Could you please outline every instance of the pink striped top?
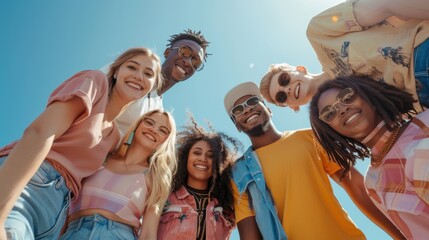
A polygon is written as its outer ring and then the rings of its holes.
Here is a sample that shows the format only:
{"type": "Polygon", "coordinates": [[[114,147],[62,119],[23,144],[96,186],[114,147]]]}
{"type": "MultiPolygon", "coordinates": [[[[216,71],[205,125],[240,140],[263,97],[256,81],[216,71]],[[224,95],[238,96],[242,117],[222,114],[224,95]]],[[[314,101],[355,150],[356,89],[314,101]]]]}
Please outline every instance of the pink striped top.
{"type": "Polygon", "coordinates": [[[141,225],[140,221],[144,213],[145,207],[145,202],[148,194],[148,190],[144,172],[136,174],[128,174],[126,175],[115,173],[105,168],[101,168],[95,173],[84,180],[81,191],[78,198],[72,202],[70,209],[70,214],[86,209],[101,209],[109,211],[115,214],[122,219],[131,223],[138,230],[141,225]]]}
{"type": "MultiPolygon", "coordinates": [[[[378,167],[369,166],[365,178],[365,184],[370,197],[378,208],[400,229],[407,239],[428,239],[429,233],[429,132],[425,132],[413,122],[411,122],[378,167]]],[[[425,124],[429,126],[429,109],[416,116],[425,124]]]]}

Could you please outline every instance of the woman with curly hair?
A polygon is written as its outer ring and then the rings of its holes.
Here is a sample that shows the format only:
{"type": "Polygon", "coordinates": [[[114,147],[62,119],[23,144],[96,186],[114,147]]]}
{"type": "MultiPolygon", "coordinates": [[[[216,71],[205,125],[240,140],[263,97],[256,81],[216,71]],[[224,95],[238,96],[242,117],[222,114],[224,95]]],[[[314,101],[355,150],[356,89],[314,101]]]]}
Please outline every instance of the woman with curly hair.
{"type": "Polygon", "coordinates": [[[152,110],[144,115],[133,124],[124,137],[119,147],[115,152],[108,156],[103,167],[83,181],[82,188],[78,198],[71,204],[68,228],[60,240],[75,239],[133,239],[156,240],[159,220],[163,206],[170,192],[172,176],[176,168],[176,156],[175,151],[176,129],[174,119],[170,113],[159,110],[152,110]]]}
{"type": "Polygon", "coordinates": [[[344,176],[356,162],[357,159],[370,158],[370,165],[365,176],[365,186],[370,197],[375,204],[397,227],[407,239],[426,239],[429,234],[429,130],[429,111],[424,111],[416,116],[416,111],[413,105],[416,101],[411,95],[383,82],[378,82],[366,76],[337,77],[321,85],[310,104],[310,121],[316,137],[331,159],[335,161],[345,169],[344,176]]]}
{"type": "Polygon", "coordinates": [[[211,127],[208,131],[198,125],[193,117],[190,116],[191,124],[184,127],[185,129],[178,133],[178,147],[177,151],[178,155],[178,165],[177,172],[173,178],[173,190],[169,197],[162,214],[158,230],[158,240],[171,239],[211,239],[215,240],[228,239],[232,231],[235,226],[232,187],[230,181],[230,167],[240,144],[238,141],[221,132],[214,131],[211,127]]]}

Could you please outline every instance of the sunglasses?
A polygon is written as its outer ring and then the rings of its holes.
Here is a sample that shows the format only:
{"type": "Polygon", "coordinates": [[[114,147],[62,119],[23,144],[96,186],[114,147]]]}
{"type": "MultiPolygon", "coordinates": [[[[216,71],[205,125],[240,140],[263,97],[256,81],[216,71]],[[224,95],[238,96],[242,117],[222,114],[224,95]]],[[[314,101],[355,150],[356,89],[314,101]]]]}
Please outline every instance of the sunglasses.
{"type": "Polygon", "coordinates": [[[319,113],[319,119],[327,123],[331,122],[338,116],[339,108],[337,105],[340,103],[344,105],[350,105],[354,103],[359,97],[359,95],[351,88],[347,88],[342,90],[338,93],[336,97],[337,101],[334,104],[323,107],[321,111],[319,113]]]}
{"type": "Polygon", "coordinates": [[[151,128],[155,128],[157,125],[158,129],[158,134],[162,137],[168,137],[171,131],[171,130],[166,127],[161,125],[157,123],[156,123],[154,119],[148,117],[144,117],[142,121],[142,122],[146,127],[151,128]]]}
{"type": "Polygon", "coordinates": [[[246,106],[253,107],[257,105],[260,101],[259,97],[255,96],[248,98],[246,101],[233,107],[230,112],[232,115],[236,117],[241,115],[244,111],[246,107],[246,106]]]}
{"type": "Polygon", "coordinates": [[[198,53],[194,55],[192,54],[194,53],[190,46],[184,45],[182,45],[178,47],[173,47],[170,49],[178,49],[178,55],[182,58],[188,60],[190,60],[192,68],[196,71],[201,71],[204,67],[202,60],[198,54],[198,53]]]}
{"type": "MultiPolygon", "coordinates": [[[[278,85],[282,87],[286,87],[290,82],[290,75],[286,72],[284,72],[280,74],[278,78],[278,85]]],[[[278,103],[285,103],[287,100],[287,93],[284,91],[280,91],[276,93],[275,97],[275,101],[278,103]]]]}

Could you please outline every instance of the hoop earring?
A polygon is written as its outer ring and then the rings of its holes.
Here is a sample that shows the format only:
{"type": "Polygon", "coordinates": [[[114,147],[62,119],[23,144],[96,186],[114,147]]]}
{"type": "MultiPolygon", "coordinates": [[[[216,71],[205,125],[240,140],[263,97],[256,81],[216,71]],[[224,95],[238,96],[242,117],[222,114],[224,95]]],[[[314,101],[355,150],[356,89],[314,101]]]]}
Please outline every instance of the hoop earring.
{"type": "Polygon", "coordinates": [[[132,131],[129,136],[126,142],[124,143],[129,146],[130,146],[134,137],[135,133],[135,131],[132,131]]]}

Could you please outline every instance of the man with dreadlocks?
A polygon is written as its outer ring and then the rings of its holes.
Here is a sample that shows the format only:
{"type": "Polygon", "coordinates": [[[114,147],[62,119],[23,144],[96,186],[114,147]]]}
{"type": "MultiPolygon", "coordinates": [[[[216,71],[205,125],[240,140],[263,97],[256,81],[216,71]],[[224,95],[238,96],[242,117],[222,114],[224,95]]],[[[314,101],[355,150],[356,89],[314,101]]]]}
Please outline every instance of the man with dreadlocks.
{"type": "Polygon", "coordinates": [[[355,240],[366,238],[363,234],[354,224],[343,209],[334,194],[328,176],[342,187],[359,208],[373,221],[396,239],[401,239],[401,234],[397,229],[375,206],[366,194],[362,176],[354,167],[350,172],[350,176],[339,180],[343,172],[340,166],[329,160],[325,153],[314,140],[311,129],[305,129],[282,132],[278,131],[271,120],[271,110],[266,107],[256,84],[252,82],[245,82],[233,88],[226,94],[224,102],[226,111],[237,128],[248,136],[252,144],[241,158],[237,160],[232,168],[232,174],[235,185],[234,198],[235,215],[238,229],[241,239],[291,239],[355,240]]]}
{"type": "Polygon", "coordinates": [[[195,31],[188,29],[182,33],[171,35],[164,53],[165,60],[162,65],[163,80],[159,88],[150,92],[147,96],[136,101],[129,105],[126,111],[121,114],[116,120],[118,126],[122,135],[127,131],[128,127],[140,116],[146,112],[155,109],[162,109],[162,95],[177,83],[184,81],[193,76],[195,72],[202,70],[208,55],[205,49],[208,47],[209,43],[201,33],[200,31],[195,31]]]}
{"type": "Polygon", "coordinates": [[[190,122],[178,135],[177,141],[178,145],[177,154],[178,163],[177,172],[173,178],[172,191],[164,208],[158,229],[158,240],[178,239],[217,240],[228,240],[235,225],[232,189],[230,179],[230,166],[238,149],[241,145],[237,140],[211,128],[207,130],[197,124],[194,118],[190,115],[190,122]]]}

